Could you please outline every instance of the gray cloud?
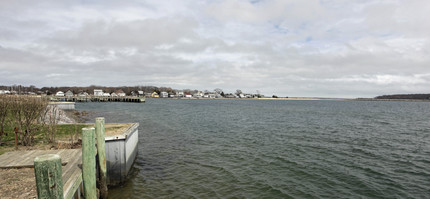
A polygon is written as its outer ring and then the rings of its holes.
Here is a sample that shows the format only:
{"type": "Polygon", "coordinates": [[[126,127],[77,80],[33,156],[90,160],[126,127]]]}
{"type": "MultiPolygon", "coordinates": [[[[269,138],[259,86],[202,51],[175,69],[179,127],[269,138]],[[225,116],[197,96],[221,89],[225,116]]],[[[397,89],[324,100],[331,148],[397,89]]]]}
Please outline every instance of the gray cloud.
{"type": "Polygon", "coordinates": [[[426,14],[430,8],[430,3],[418,0],[406,1],[364,1],[360,0],[346,1],[332,0],[322,1],[272,0],[253,2],[242,0],[200,1],[177,1],[173,2],[153,1],[95,1],[87,2],[63,1],[51,1],[35,2],[23,0],[0,1],[0,66],[1,84],[33,84],[39,86],[54,86],[71,85],[84,86],[94,84],[111,86],[124,85],[145,85],[168,86],[180,89],[185,88],[207,89],[222,88],[228,92],[234,92],[237,88],[249,93],[258,90],[265,94],[287,96],[358,97],[371,97],[382,94],[397,93],[426,93],[430,84],[430,56],[430,25],[427,21],[426,14]]]}

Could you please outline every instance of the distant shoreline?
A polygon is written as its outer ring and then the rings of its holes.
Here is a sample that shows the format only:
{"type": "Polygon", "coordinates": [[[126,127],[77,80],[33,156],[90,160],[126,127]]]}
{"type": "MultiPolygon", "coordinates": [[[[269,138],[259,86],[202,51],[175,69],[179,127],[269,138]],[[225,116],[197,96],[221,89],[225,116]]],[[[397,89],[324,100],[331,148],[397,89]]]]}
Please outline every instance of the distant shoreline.
{"type": "Polygon", "coordinates": [[[199,100],[197,99],[206,100],[275,100],[296,101],[397,101],[424,102],[430,102],[430,99],[386,99],[366,98],[320,98],[314,97],[316,98],[309,97],[311,98],[302,97],[298,97],[280,98],[282,97],[276,98],[197,98],[193,97],[189,98],[184,97],[182,98],[150,98],[153,99],[176,99],[195,100],[199,100]]]}

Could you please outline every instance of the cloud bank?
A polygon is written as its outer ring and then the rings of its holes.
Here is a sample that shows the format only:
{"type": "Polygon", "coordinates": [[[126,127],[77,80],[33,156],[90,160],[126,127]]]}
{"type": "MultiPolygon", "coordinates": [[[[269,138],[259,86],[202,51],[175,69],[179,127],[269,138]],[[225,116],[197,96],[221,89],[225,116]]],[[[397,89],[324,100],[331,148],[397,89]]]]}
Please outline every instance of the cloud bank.
{"type": "Polygon", "coordinates": [[[334,0],[288,0],[246,1],[242,0],[184,1],[165,2],[161,1],[54,1],[5,0],[0,2],[0,67],[1,85],[20,84],[41,86],[74,86],[103,85],[109,86],[138,85],[168,86],[179,89],[189,88],[201,90],[219,88],[232,92],[239,88],[246,93],[258,90],[267,95],[290,96],[351,97],[372,97],[377,95],[399,93],[429,93],[430,79],[430,24],[426,18],[430,5],[430,1],[412,0],[352,0],[348,1],[334,0]]]}

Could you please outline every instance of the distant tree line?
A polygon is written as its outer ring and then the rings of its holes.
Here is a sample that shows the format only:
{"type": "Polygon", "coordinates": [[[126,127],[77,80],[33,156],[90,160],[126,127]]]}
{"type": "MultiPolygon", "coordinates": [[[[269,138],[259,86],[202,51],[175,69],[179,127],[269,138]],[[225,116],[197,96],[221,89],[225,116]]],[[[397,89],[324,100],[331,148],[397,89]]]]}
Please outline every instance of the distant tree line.
{"type": "Polygon", "coordinates": [[[430,94],[396,94],[392,95],[384,95],[375,97],[375,99],[412,99],[421,100],[430,99],[430,94]]]}
{"type": "Polygon", "coordinates": [[[76,94],[82,92],[86,92],[93,95],[94,89],[101,89],[105,92],[110,93],[114,92],[118,90],[121,90],[128,95],[131,95],[132,91],[136,92],[137,91],[144,91],[145,93],[150,92],[155,92],[159,93],[164,91],[165,92],[172,92],[173,90],[172,88],[168,87],[144,86],[126,86],[110,87],[93,85],[84,87],[46,87],[38,88],[34,85],[28,86],[17,85],[9,86],[5,86],[1,85],[0,90],[5,90],[14,91],[19,94],[24,94],[29,92],[33,92],[37,94],[43,94],[52,95],[59,91],[67,92],[69,90],[76,94]]]}
{"type": "MultiPolygon", "coordinates": [[[[155,92],[159,94],[162,92],[166,92],[170,94],[174,94],[180,91],[184,92],[186,94],[194,94],[202,92],[194,89],[173,89],[169,87],[143,86],[126,86],[108,87],[104,86],[92,85],[84,87],[70,87],[66,86],[60,87],[45,87],[39,88],[33,85],[28,86],[16,85],[8,86],[0,85],[0,91],[4,90],[11,91],[11,94],[36,94],[40,95],[42,94],[51,95],[55,95],[59,91],[66,92],[70,90],[75,94],[77,94],[85,92],[91,95],[94,94],[94,89],[100,89],[107,93],[112,93],[121,90],[127,95],[132,95],[138,91],[142,91],[145,93],[151,93],[155,92]]],[[[202,93],[215,93],[223,97],[232,97],[239,96],[243,97],[247,95],[251,96],[252,98],[257,97],[265,97],[259,93],[261,92],[257,90],[257,94],[247,94],[243,93],[241,89],[237,89],[235,93],[225,93],[221,88],[217,88],[212,91],[206,90],[202,93]]]]}

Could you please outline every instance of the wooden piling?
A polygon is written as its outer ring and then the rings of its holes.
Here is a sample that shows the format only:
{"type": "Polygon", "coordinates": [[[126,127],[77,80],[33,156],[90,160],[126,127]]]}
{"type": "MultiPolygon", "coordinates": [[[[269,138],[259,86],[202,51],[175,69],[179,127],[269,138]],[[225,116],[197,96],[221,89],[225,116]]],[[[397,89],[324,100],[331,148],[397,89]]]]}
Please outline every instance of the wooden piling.
{"type": "Polygon", "coordinates": [[[100,117],[96,118],[96,128],[97,146],[97,150],[99,166],[99,178],[100,176],[99,183],[100,195],[102,199],[106,199],[108,198],[107,177],[106,162],[105,143],[105,118],[103,117],[100,117]]]}
{"type": "Polygon", "coordinates": [[[37,190],[37,194],[38,198],[48,198],[63,199],[63,189],[62,174],[62,170],[61,159],[59,155],[55,154],[47,154],[39,156],[34,159],[34,167],[36,182],[37,190]]]}
{"type": "Polygon", "coordinates": [[[96,173],[95,150],[95,128],[83,128],[82,131],[82,165],[83,169],[82,170],[84,189],[84,195],[86,199],[96,199],[97,197],[96,184],[96,173]]]}

